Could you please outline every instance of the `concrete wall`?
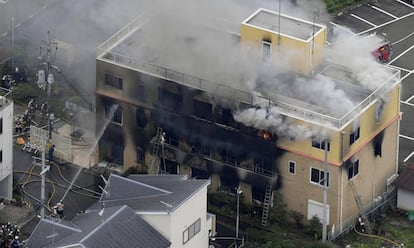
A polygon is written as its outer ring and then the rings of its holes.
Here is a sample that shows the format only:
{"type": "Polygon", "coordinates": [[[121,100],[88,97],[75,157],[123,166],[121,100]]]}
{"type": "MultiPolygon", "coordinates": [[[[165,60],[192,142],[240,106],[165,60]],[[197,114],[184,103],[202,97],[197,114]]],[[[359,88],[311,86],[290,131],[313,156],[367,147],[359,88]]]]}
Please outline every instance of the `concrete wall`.
{"type": "Polygon", "coordinates": [[[181,206],[173,212],[166,214],[168,213],[156,214],[158,213],[150,214],[145,214],[141,215],[145,220],[155,228],[172,243],[170,247],[172,248],[187,247],[207,248],[209,240],[209,233],[211,222],[207,224],[207,187],[205,187],[189,199],[181,206]],[[183,244],[183,232],[198,219],[201,219],[201,228],[199,233],[197,234],[185,244],[183,244]]]}
{"type": "Polygon", "coordinates": [[[397,192],[397,207],[404,210],[408,211],[410,210],[414,210],[414,192],[406,190],[406,189],[399,188],[397,192]]]}
{"type": "Polygon", "coordinates": [[[261,48],[262,50],[262,41],[266,41],[271,42],[271,61],[284,61],[288,66],[289,64],[291,70],[304,74],[308,74],[316,67],[317,67],[322,59],[327,35],[326,27],[319,32],[315,34],[315,38],[310,40],[303,40],[282,34],[279,36],[277,32],[261,28],[243,23],[241,26],[241,40],[245,51],[251,51],[250,56],[262,55],[261,48]]]}

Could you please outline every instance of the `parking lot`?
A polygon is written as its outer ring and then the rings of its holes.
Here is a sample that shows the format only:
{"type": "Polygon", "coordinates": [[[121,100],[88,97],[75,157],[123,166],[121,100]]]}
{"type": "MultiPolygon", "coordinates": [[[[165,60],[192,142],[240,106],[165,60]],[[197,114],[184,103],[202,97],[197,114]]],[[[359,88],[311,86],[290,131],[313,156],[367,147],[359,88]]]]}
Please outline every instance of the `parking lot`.
{"type": "Polygon", "coordinates": [[[386,65],[401,70],[402,83],[400,112],[402,112],[402,120],[400,126],[400,146],[399,161],[405,164],[414,164],[414,130],[413,126],[414,120],[414,27],[414,6],[407,1],[397,0],[378,0],[359,5],[353,8],[337,14],[332,20],[330,24],[338,28],[346,30],[355,35],[361,35],[373,33],[384,35],[391,42],[393,49],[393,55],[391,59],[386,65]]]}

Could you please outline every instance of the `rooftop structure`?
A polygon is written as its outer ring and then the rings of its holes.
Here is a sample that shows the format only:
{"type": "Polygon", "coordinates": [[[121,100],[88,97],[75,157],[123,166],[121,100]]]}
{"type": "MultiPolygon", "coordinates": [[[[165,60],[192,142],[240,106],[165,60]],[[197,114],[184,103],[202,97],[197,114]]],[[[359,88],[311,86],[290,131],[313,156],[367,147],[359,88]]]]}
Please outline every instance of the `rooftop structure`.
{"type": "MultiPolygon", "coordinates": [[[[378,87],[373,90],[368,90],[360,84],[351,70],[344,65],[336,64],[331,61],[326,61],[318,65],[318,71],[308,75],[291,72],[286,72],[290,77],[280,79],[280,74],[275,75],[269,74],[269,68],[244,63],[240,50],[242,37],[220,29],[219,25],[213,27],[207,24],[191,22],[164,14],[142,15],[123,28],[99,47],[97,59],[122,66],[209,93],[219,98],[223,98],[253,106],[259,103],[272,107],[276,107],[279,113],[286,116],[334,129],[339,130],[357,118],[361,110],[373,104],[379,97],[385,95],[400,79],[400,71],[383,67],[387,72],[387,78],[382,82],[377,82],[378,87]],[[344,96],[352,100],[352,105],[338,112],[338,108],[329,108],[320,103],[310,99],[307,91],[298,91],[302,88],[297,85],[310,85],[309,82],[322,81],[320,77],[332,84],[335,90],[343,91],[344,96]],[[252,88],[250,80],[254,80],[256,85],[261,78],[266,81],[265,87],[252,88]],[[173,34],[166,31],[164,26],[177,26],[173,34]],[[252,79],[251,75],[252,71],[259,73],[258,77],[252,79]],[[274,90],[269,90],[269,85],[274,85],[274,90]],[[205,37],[216,37],[206,41],[205,37]],[[189,56],[196,59],[188,60],[189,56]]],[[[326,27],[281,14],[281,35],[289,37],[306,42],[308,49],[313,46],[314,40],[326,27]]],[[[241,24],[262,29],[268,29],[272,32],[277,33],[278,13],[260,9],[241,24]]],[[[220,21],[214,20],[215,24],[220,21]]]]}
{"type": "Polygon", "coordinates": [[[317,33],[323,30],[324,26],[314,23],[282,14],[276,13],[272,11],[260,8],[242,23],[247,24],[264,29],[284,35],[289,36],[296,39],[305,40],[309,40],[313,38],[315,33],[317,33]]]}

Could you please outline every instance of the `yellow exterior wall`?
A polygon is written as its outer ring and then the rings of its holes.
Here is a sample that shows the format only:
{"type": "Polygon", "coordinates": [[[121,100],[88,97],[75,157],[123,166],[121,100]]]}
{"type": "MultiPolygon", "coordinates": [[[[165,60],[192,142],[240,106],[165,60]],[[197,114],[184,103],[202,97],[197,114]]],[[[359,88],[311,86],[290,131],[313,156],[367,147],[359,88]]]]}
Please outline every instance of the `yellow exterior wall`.
{"type": "Polygon", "coordinates": [[[241,26],[241,40],[242,46],[246,46],[254,49],[252,53],[261,55],[262,41],[267,41],[272,43],[272,53],[271,60],[276,61],[281,60],[289,66],[292,71],[304,74],[309,74],[319,63],[322,59],[326,38],[326,30],[325,28],[315,35],[314,41],[311,39],[307,41],[302,40],[281,34],[280,37],[280,47],[278,47],[279,38],[278,34],[269,30],[262,29],[243,23],[241,26]],[[312,42],[316,42],[313,46],[312,42]],[[313,48],[313,54],[311,53],[313,48]],[[258,49],[261,52],[257,52],[258,49]],[[311,62],[311,56],[313,57],[311,62]]]}
{"type": "MultiPolygon", "coordinates": [[[[376,102],[371,105],[361,114],[359,118],[356,118],[355,123],[350,123],[341,130],[327,130],[330,134],[330,150],[328,154],[328,160],[330,164],[339,166],[355,154],[383,129],[397,118],[399,114],[400,85],[398,84],[388,93],[386,99],[381,120],[377,124],[375,118],[375,114],[378,103],[376,102]],[[350,134],[354,131],[353,125],[360,126],[360,137],[350,146],[350,134]]],[[[295,154],[312,159],[323,161],[324,159],[324,150],[312,147],[312,139],[306,139],[297,141],[282,137],[278,141],[277,146],[295,154]]],[[[301,124],[310,129],[315,128],[321,128],[311,124],[307,124],[299,120],[295,120],[295,124],[301,124]]]]}

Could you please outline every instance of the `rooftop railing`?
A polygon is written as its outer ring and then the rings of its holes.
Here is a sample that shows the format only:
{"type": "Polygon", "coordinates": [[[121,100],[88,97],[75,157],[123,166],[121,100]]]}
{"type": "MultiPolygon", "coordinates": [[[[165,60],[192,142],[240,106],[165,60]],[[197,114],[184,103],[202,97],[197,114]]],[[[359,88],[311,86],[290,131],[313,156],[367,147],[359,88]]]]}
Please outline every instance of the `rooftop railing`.
{"type": "Polygon", "coordinates": [[[344,126],[358,117],[362,110],[387,93],[400,79],[400,72],[394,69],[386,68],[393,71],[392,76],[366,98],[346,114],[340,118],[320,113],[316,111],[295,105],[286,97],[280,96],[272,99],[239,89],[234,89],[221,82],[216,82],[200,78],[164,67],[146,62],[123,54],[118,53],[112,50],[119,42],[123,40],[133,33],[149,19],[151,14],[145,13],[134,20],[97,48],[97,59],[103,61],[146,73],[166,80],[175,82],[182,85],[209,93],[214,95],[254,106],[258,102],[266,102],[268,106],[273,106],[279,109],[280,113],[291,117],[305,120],[326,127],[341,130],[344,126]]]}

